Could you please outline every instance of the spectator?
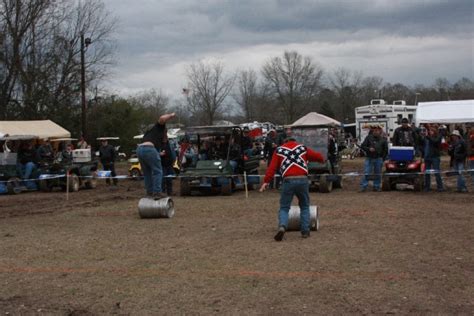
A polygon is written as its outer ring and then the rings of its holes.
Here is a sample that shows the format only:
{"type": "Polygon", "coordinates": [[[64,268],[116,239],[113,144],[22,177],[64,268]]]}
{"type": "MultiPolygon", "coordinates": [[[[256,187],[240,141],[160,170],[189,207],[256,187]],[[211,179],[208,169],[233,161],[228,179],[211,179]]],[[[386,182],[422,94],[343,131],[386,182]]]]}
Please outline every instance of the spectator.
{"type": "Polygon", "coordinates": [[[38,161],[52,162],[54,159],[54,154],[53,149],[50,143],[49,139],[45,139],[43,144],[40,145],[37,152],[37,157],[38,161]]]}
{"type": "MultiPolygon", "coordinates": [[[[103,166],[103,170],[106,170],[111,171],[111,175],[113,180],[113,184],[116,185],[118,181],[116,177],[115,165],[116,155],[115,149],[112,145],[108,144],[108,140],[104,139],[102,140],[101,141],[101,145],[99,148],[99,155],[101,163],[103,166]]],[[[110,180],[108,177],[106,180],[106,184],[110,184],[110,180]]]]}
{"type": "Polygon", "coordinates": [[[381,174],[383,162],[388,152],[388,146],[387,141],[382,135],[382,130],[380,126],[374,126],[369,134],[364,140],[361,146],[362,150],[364,150],[366,157],[364,165],[364,176],[361,181],[360,186],[360,192],[364,192],[367,190],[368,184],[369,175],[371,175],[375,178],[373,181],[373,190],[377,192],[381,192],[381,180],[382,176],[381,174]]]}
{"type": "Polygon", "coordinates": [[[173,195],[173,176],[175,176],[173,165],[176,159],[176,154],[172,149],[169,141],[163,145],[163,149],[161,153],[160,153],[163,172],[162,192],[167,194],[169,196],[173,195]]]}
{"type": "Polygon", "coordinates": [[[249,131],[248,127],[244,127],[243,132],[242,141],[241,139],[242,149],[245,155],[249,157],[253,156],[253,145],[251,137],[249,135],[249,131]]]}
{"type": "Polygon", "coordinates": [[[82,134],[77,144],[77,149],[87,149],[89,147],[87,142],[85,140],[83,135],[82,134]]]}
{"type": "Polygon", "coordinates": [[[32,141],[24,141],[21,145],[18,151],[18,159],[17,170],[19,174],[22,179],[30,179],[31,175],[36,168],[36,153],[32,141]]]}
{"type": "MultiPolygon", "coordinates": [[[[440,172],[440,161],[441,141],[442,137],[439,132],[437,128],[432,127],[427,130],[424,127],[421,132],[422,141],[422,151],[426,170],[433,170],[435,174],[438,193],[444,191],[443,183],[440,172]]],[[[429,192],[431,189],[431,175],[428,171],[425,174],[425,186],[424,191],[429,192]]]]}
{"type": "Polygon", "coordinates": [[[401,120],[401,126],[395,129],[393,137],[393,146],[408,146],[417,147],[417,136],[415,130],[409,125],[409,121],[406,117],[401,120]]]}
{"type": "Polygon", "coordinates": [[[451,135],[451,141],[448,152],[452,158],[452,165],[454,170],[458,173],[457,180],[457,191],[461,193],[467,192],[467,189],[463,175],[465,161],[467,157],[467,150],[466,145],[464,141],[461,136],[461,134],[458,130],[454,130],[451,135]]]}
{"type": "Polygon", "coordinates": [[[468,145],[468,156],[470,173],[473,184],[474,186],[474,128],[471,128],[469,132],[468,145]]]}
{"type": "MultiPolygon", "coordinates": [[[[278,139],[276,131],[273,129],[269,131],[265,140],[264,149],[264,158],[266,159],[267,163],[267,168],[270,166],[274,152],[278,146],[278,139]]],[[[269,188],[273,188],[274,187],[279,188],[281,181],[281,176],[279,172],[280,171],[277,171],[276,176],[272,182],[270,182],[269,188]]]]}

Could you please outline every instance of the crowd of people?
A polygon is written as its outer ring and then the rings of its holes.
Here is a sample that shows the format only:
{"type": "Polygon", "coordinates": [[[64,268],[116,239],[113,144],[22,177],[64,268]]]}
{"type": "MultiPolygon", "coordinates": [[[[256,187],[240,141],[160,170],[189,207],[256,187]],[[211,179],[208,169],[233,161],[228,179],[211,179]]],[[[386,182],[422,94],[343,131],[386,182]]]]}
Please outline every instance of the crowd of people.
{"type": "MultiPolygon", "coordinates": [[[[468,127],[466,133],[460,126],[456,126],[450,134],[445,125],[435,124],[425,124],[418,128],[411,126],[407,118],[401,120],[402,125],[395,130],[392,140],[392,146],[408,146],[413,147],[417,156],[422,158],[425,165],[424,191],[431,191],[431,175],[434,174],[436,181],[437,192],[441,192],[445,190],[442,176],[441,163],[441,156],[443,151],[447,152],[450,158],[449,166],[451,170],[455,172],[457,176],[457,192],[468,192],[467,188],[464,173],[467,163],[474,184],[474,128],[468,127]]],[[[374,125],[360,146],[365,156],[364,171],[365,175],[360,182],[360,191],[365,192],[368,186],[369,178],[373,178],[373,191],[381,191],[381,178],[383,162],[388,159],[388,145],[389,139],[383,132],[380,126],[374,125]]]]}

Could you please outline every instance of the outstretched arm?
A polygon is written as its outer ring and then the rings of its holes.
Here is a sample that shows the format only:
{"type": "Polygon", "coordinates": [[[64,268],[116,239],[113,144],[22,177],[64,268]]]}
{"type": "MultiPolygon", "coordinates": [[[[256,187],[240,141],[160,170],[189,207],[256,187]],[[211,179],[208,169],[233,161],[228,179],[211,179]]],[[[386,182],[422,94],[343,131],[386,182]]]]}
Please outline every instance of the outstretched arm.
{"type": "Polygon", "coordinates": [[[175,117],[177,115],[174,112],[172,113],[165,114],[161,116],[160,117],[158,121],[159,124],[163,125],[168,121],[175,117]]]}

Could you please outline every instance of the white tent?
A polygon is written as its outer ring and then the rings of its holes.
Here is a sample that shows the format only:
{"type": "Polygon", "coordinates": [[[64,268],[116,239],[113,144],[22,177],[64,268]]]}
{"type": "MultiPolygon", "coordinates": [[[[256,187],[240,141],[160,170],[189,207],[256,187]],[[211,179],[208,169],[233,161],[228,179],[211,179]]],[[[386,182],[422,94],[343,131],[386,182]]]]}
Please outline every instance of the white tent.
{"type": "Polygon", "coordinates": [[[310,112],[296,121],[291,125],[289,126],[293,127],[314,126],[341,126],[341,123],[338,121],[322,114],[320,114],[316,112],[310,112]]]}
{"type": "Polygon", "coordinates": [[[57,124],[50,120],[34,120],[32,121],[0,121],[0,134],[7,134],[10,136],[28,135],[32,135],[36,136],[40,138],[57,138],[70,137],[71,133],[57,124]]]}
{"type": "Polygon", "coordinates": [[[416,114],[416,123],[417,125],[425,123],[453,124],[458,123],[474,123],[474,100],[460,100],[458,101],[423,102],[419,102],[416,114]]]}

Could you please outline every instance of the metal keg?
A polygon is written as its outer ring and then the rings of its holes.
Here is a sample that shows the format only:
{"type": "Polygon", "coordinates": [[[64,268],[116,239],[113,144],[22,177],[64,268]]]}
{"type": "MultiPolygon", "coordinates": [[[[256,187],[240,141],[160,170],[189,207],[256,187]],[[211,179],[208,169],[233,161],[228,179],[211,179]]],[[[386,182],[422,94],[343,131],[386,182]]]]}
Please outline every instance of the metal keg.
{"type": "MultiPolygon", "coordinates": [[[[300,230],[300,210],[299,206],[296,206],[292,205],[289,211],[289,217],[288,226],[287,230],[300,230]]],[[[311,205],[310,208],[310,229],[313,231],[318,231],[320,223],[319,222],[319,216],[318,207],[315,205],[311,205]]]]}
{"type": "Polygon", "coordinates": [[[169,197],[164,198],[155,200],[154,198],[146,197],[139,200],[138,206],[139,216],[142,218],[169,218],[173,217],[175,212],[173,200],[169,197]]]}

